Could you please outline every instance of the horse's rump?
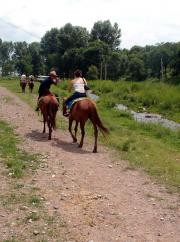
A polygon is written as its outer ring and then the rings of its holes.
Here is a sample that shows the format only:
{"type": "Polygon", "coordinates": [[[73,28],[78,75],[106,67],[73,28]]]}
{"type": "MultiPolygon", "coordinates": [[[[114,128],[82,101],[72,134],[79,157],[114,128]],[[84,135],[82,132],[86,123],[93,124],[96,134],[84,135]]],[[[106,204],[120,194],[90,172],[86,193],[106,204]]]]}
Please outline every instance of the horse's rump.
{"type": "Polygon", "coordinates": [[[50,122],[53,128],[57,127],[56,126],[56,122],[55,120],[57,111],[58,111],[59,104],[55,96],[51,94],[48,94],[50,95],[42,96],[39,100],[39,105],[41,112],[42,113],[44,118],[46,122],[50,122]]]}

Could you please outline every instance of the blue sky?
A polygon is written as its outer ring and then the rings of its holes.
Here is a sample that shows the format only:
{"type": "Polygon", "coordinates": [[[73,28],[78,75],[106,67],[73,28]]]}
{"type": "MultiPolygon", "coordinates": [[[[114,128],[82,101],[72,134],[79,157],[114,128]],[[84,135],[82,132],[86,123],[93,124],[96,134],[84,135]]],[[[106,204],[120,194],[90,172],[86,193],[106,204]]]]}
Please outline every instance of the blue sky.
{"type": "Polygon", "coordinates": [[[147,44],[154,44],[162,42],[175,42],[180,41],[180,1],[178,0],[165,1],[161,0],[78,0],[53,0],[49,1],[37,0],[1,0],[0,15],[0,39],[11,41],[25,41],[30,42],[35,41],[39,41],[46,31],[54,27],[60,28],[69,22],[75,25],[79,25],[85,27],[90,31],[96,21],[109,19],[112,23],[117,22],[122,31],[121,44],[121,48],[129,48],[135,45],[145,46],[147,44]]]}

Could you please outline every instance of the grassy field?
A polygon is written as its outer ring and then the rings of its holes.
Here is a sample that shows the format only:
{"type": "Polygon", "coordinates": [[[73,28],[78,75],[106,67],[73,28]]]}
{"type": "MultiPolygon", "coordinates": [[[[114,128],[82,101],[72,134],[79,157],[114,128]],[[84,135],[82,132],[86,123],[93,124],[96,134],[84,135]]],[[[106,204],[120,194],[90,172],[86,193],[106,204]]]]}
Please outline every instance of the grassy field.
{"type": "MultiPolygon", "coordinates": [[[[151,82],[139,83],[128,82],[96,81],[90,83],[90,86],[97,95],[100,95],[100,99],[97,104],[100,115],[104,123],[110,130],[110,134],[107,142],[100,136],[101,142],[109,146],[114,148],[118,151],[121,158],[130,162],[131,167],[138,167],[143,169],[162,183],[169,185],[177,190],[180,184],[180,132],[174,132],[162,127],[158,125],[138,123],[134,121],[128,113],[122,111],[118,111],[113,108],[116,103],[122,103],[135,110],[141,110],[144,106],[148,111],[161,113],[165,116],[173,119],[179,122],[180,110],[180,86],[171,86],[161,83],[153,83],[151,82]],[[165,111],[165,103],[169,104],[169,109],[165,111]]],[[[18,82],[10,79],[0,79],[0,85],[1,85],[16,93],[19,97],[30,104],[34,109],[36,105],[36,96],[28,93],[22,95],[18,82]]],[[[62,96],[67,96],[67,82],[65,81],[58,86],[53,88],[53,91],[62,96]]],[[[65,118],[58,121],[62,129],[67,127],[65,118]]],[[[88,129],[89,136],[93,134],[89,124],[88,129]]],[[[35,92],[36,94],[39,85],[40,84],[36,83],[35,92]]]]}
{"type": "Polygon", "coordinates": [[[175,121],[180,122],[180,85],[176,86],[170,85],[163,83],[150,81],[142,82],[134,82],[120,81],[116,82],[110,81],[95,81],[90,83],[91,87],[95,91],[97,95],[103,96],[101,102],[107,107],[114,107],[115,105],[120,103],[126,105],[131,109],[135,111],[140,111],[145,110],[149,112],[153,112],[161,114],[166,118],[171,119],[175,121]]]}
{"type": "Polygon", "coordinates": [[[23,151],[16,146],[21,143],[20,142],[19,138],[14,134],[12,129],[9,125],[2,121],[0,121],[0,149],[0,160],[4,162],[8,169],[8,172],[11,177],[21,178],[25,170],[26,170],[30,167],[31,169],[35,169],[37,167],[38,163],[38,157],[35,155],[28,154],[28,153],[23,151]]]}

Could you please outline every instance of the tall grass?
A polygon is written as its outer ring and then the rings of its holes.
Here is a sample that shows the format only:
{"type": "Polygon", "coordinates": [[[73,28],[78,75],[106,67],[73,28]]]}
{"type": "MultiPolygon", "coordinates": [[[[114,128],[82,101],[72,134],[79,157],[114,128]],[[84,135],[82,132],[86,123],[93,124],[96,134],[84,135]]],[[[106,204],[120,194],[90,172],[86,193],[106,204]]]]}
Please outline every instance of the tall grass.
{"type": "Polygon", "coordinates": [[[121,103],[128,106],[128,107],[137,111],[140,111],[145,109],[149,112],[156,112],[161,114],[165,117],[171,119],[175,121],[180,122],[180,85],[176,86],[171,85],[163,83],[149,81],[143,82],[134,82],[120,81],[116,82],[110,81],[91,81],[90,85],[96,94],[102,96],[102,102],[104,102],[107,107],[111,107],[115,104],[121,103]]]}

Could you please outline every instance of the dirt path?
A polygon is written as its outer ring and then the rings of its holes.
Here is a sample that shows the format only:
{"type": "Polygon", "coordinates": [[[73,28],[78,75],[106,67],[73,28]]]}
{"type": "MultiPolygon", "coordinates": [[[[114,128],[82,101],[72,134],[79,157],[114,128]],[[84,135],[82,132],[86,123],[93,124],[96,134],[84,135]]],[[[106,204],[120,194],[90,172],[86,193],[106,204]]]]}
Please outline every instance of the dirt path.
{"type": "MultiPolygon", "coordinates": [[[[128,168],[128,164],[117,159],[114,153],[99,145],[99,153],[95,154],[91,153],[92,145],[85,140],[84,148],[82,150],[78,149],[76,145],[71,144],[71,139],[69,134],[60,130],[54,131],[52,141],[47,141],[47,135],[42,134],[42,124],[39,120],[35,112],[26,104],[13,94],[3,88],[0,88],[0,119],[5,120],[15,127],[15,132],[19,134],[23,139],[23,148],[30,152],[36,153],[40,153],[44,155],[43,163],[33,176],[22,178],[21,183],[25,184],[24,189],[25,194],[28,186],[33,184],[44,199],[43,203],[44,209],[49,216],[56,216],[55,225],[47,225],[52,229],[51,233],[46,233],[43,221],[36,221],[30,224],[24,224],[25,231],[22,236],[22,226],[13,226],[13,231],[15,238],[23,238],[23,241],[47,241],[110,242],[118,241],[121,242],[145,242],[149,241],[176,242],[180,241],[180,217],[179,208],[180,202],[177,195],[168,193],[164,187],[154,184],[150,178],[141,171],[133,170],[128,168]],[[39,234],[35,235],[32,232],[36,228],[39,234]],[[5,101],[6,97],[11,97],[10,101],[5,101]]],[[[7,213],[1,206],[0,211],[0,241],[6,240],[12,231],[7,225],[13,217],[21,216],[19,210],[7,213]]],[[[3,183],[3,187],[0,191],[2,193],[11,188],[6,177],[3,183]]],[[[3,174],[0,178],[3,181],[3,174]]]]}

